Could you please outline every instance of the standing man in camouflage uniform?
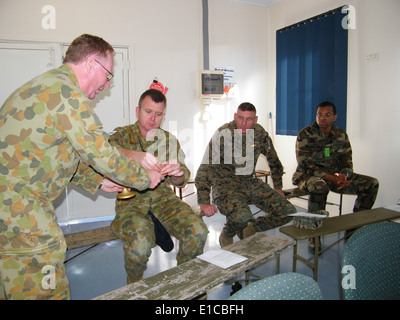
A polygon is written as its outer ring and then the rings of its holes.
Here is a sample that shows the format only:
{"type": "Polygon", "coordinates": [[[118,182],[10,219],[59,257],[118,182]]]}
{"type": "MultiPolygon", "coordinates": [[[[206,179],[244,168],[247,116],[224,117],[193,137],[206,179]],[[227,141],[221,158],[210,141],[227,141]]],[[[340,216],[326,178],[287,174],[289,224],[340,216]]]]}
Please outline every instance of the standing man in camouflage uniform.
{"type": "Polygon", "coordinates": [[[200,208],[207,216],[211,216],[217,212],[217,208],[227,218],[219,239],[221,247],[231,244],[236,233],[241,239],[258,232],[274,228],[290,221],[288,214],[295,213],[296,209],[284,196],[282,189],[282,182],[283,168],[269,135],[261,125],[257,124],[257,119],[255,106],[248,102],[240,104],[234,116],[234,120],[220,127],[215,133],[208,146],[196,176],[195,180],[200,208]],[[275,190],[255,176],[256,162],[261,154],[265,155],[269,165],[275,190]],[[269,214],[255,219],[248,204],[253,204],[269,214]],[[214,202],[217,207],[210,203],[210,196],[211,186],[214,202]]]}
{"type": "Polygon", "coordinates": [[[110,137],[110,143],[116,147],[129,158],[138,162],[148,169],[158,170],[166,176],[166,180],[153,189],[137,192],[134,198],[123,200],[116,200],[116,216],[110,227],[123,242],[124,256],[128,284],[142,279],[152,249],[155,245],[155,234],[153,221],[147,212],[151,211],[169,233],[179,240],[179,250],[177,254],[177,263],[180,264],[190,260],[203,253],[208,231],[206,226],[201,217],[195,215],[190,206],[177,197],[171,188],[171,184],[177,187],[184,187],[190,176],[190,172],[184,162],[185,156],[176,137],[159,127],[165,115],[167,100],[163,93],[155,89],[149,89],[141,95],[136,112],[138,120],[135,124],[117,128],[115,133],[110,137]]]}
{"type": "Polygon", "coordinates": [[[317,107],[316,121],[309,126],[301,130],[297,137],[296,146],[296,153],[298,164],[296,171],[293,176],[293,184],[298,185],[300,189],[304,189],[309,192],[308,209],[309,212],[316,212],[320,210],[325,210],[327,196],[330,190],[346,194],[353,194],[358,196],[353,209],[354,212],[364,210],[371,209],[376,199],[379,187],[378,179],[359,174],[353,173],[352,150],[348,136],[345,131],[333,124],[337,120],[336,107],[332,102],[323,102],[317,107]]]}
{"type": "Polygon", "coordinates": [[[158,171],[148,172],[137,163],[130,161],[108,143],[108,136],[102,129],[101,123],[93,110],[91,100],[105,87],[109,87],[112,76],[113,60],[113,48],[101,38],[89,35],[82,35],[73,41],[66,54],[63,65],[38,76],[17,89],[4,103],[0,109],[0,292],[0,299],[70,299],[69,286],[64,265],[66,245],[62,232],[56,221],[52,201],[58,197],[70,181],[94,194],[100,187],[103,191],[114,192],[122,189],[116,183],[141,190],[155,186],[164,178],[158,171]]]}

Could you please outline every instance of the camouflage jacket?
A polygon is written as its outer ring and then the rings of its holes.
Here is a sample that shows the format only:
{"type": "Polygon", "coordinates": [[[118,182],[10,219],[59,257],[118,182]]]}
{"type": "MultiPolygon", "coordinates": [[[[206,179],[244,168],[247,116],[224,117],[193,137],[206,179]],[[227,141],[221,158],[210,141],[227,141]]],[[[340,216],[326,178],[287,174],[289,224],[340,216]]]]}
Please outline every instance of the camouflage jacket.
{"type": "Polygon", "coordinates": [[[88,166],[122,184],[140,189],[148,188],[150,180],[145,169],[136,163],[129,161],[108,143],[108,135],[104,132],[100,121],[93,111],[92,104],[81,89],[71,68],[65,64],[31,80],[13,92],[0,109],[0,252],[3,245],[14,248],[35,247],[39,243],[29,243],[26,234],[33,234],[45,243],[51,239],[51,229],[55,227],[54,209],[52,203],[60,194],[70,181],[93,193],[98,189],[102,176],[92,170],[88,166]]]}
{"type": "Polygon", "coordinates": [[[318,124],[315,121],[313,124],[301,130],[298,135],[296,142],[296,154],[298,165],[292,179],[293,184],[297,185],[313,176],[321,178],[328,174],[343,173],[349,176],[353,173],[352,150],[348,136],[344,130],[334,125],[328,136],[325,136],[319,128],[318,124]]]}
{"type": "Polygon", "coordinates": [[[247,131],[246,135],[242,136],[239,130],[236,130],[236,123],[232,121],[220,127],[215,133],[208,145],[201,164],[196,174],[195,183],[198,195],[198,204],[210,204],[210,192],[212,186],[213,199],[227,194],[232,190],[240,189],[249,179],[255,179],[255,169],[257,161],[261,153],[266,156],[271,173],[272,180],[275,188],[282,189],[282,182],[283,168],[269,135],[262,126],[258,124],[254,125],[252,129],[247,131]]]}
{"type": "MultiPolygon", "coordinates": [[[[138,122],[134,123],[136,124],[116,128],[114,134],[110,136],[109,141],[114,147],[152,153],[158,160],[160,164],[171,159],[176,159],[179,161],[181,168],[184,172],[184,184],[177,187],[184,187],[189,179],[190,175],[190,171],[185,164],[185,155],[176,137],[167,131],[160,129],[157,130],[157,134],[152,138],[148,140],[140,133],[138,122]]],[[[171,178],[167,176],[164,181],[159,184],[155,189],[147,189],[142,191],[134,190],[136,193],[135,197],[127,200],[116,200],[116,208],[117,212],[124,211],[130,212],[136,208],[147,215],[153,201],[154,202],[163,198],[176,197],[171,188],[172,183],[171,178]]]]}

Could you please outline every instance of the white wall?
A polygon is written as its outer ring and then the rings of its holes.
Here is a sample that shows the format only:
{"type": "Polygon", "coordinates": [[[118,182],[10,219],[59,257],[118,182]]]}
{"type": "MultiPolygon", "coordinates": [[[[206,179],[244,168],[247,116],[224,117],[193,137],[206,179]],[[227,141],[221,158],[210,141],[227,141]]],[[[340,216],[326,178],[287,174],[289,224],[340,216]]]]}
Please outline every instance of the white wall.
{"type": "Polygon", "coordinates": [[[196,171],[201,160],[205,147],[215,130],[224,123],[233,120],[233,115],[240,103],[246,101],[252,102],[258,108],[259,120],[262,125],[267,125],[266,113],[267,107],[267,83],[268,79],[267,64],[267,47],[268,7],[251,5],[224,0],[209,0],[209,35],[210,57],[210,68],[221,67],[233,67],[235,71],[235,79],[237,84],[234,90],[233,98],[215,102],[211,109],[211,120],[204,122],[200,121],[194,125],[200,129],[195,134],[196,146],[196,171]],[[199,132],[203,132],[202,137],[199,137],[199,132]]]}
{"type": "MultiPolygon", "coordinates": [[[[400,127],[397,123],[400,116],[400,42],[398,33],[400,29],[400,22],[396,16],[400,11],[400,0],[352,0],[348,1],[330,0],[282,0],[270,9],[268,30],[269,48],[270,103],[272,112],[275,112],[275,79],[276,75],[275,50],[275,31],[283,27],[346,4],[352,5],[356,10],[356,30],[349,30],[349,57],[347,123],[347,130],[352,144],[354,168],[356,172],[377,177],[380,182],[380,188],[375,207],[396,203],[400,197],[400,186],[398,182],[400,178],[399,164],[400,160],[400,127]],[[367,62],[367,55],[379,53],[379,62],[367,62]]],[[[280,136],[275,136],[275,143],[281,158],[285,164],[286,171],[285,180],[286,187],[290,184],[292,175],[296,167],[294,150],[295,138],[280,136]]],[[[345,196],[345,212],[350,212],[354,203],[354,198],[345,196]]]]}
{"type": "MultiPolygon", "coordinates": [[[[112,2],[101,0],[96,1],[28,0],[0,0],[0,39],[13,40],[68,42],[84,32],[98,35],[114,45],[130,45],[131,65],[131,105],[135,107],[140,94],[147,89],[155,76],[164,84],[168,86],[168,110],[164,127],[174,129],[184,137],[196,127],[201,129],[209,128],[210,124],[198,121],[201,104],[199,97],[199,70],[203,68],[202,45],[202,0],[155,0],[151,1],[133,0],[117,0],[112,2]],[[49,4],[56,8],[56,30],[43,30],[41,23],[45,15],[41,13],[42,8],[49,4]]],[[[228,105],[232,105],[225,119],[230,120],[237,105],[238,99],[247,99],[261,105],[266,103],[266,66],[267,8],[224,0],[209,0],[210,18],[210,67],[221,66],[232,66],[236,68],[236,78],[241,88],[236,100],[218,102],[224,106],[216,109],[217,114],[228,105]]],[[[196,170],[191,150],[187,150],[190,169],[196,170]]],[[[226,120],[215,115],[219,125],[226,120]]],[[[132,121],[135,121],[135,115],[132,111],[132,121]]],[[[189,148],[193,148],[193,140],[189,148]]]]}
{"type": "MultiPolygon", "coordinates": [[[[168,110],[164,127],[178,134],[188,158],[188,164],[194,175],[201,160],[205,145],[216,127],[231,120],[238,104],[244,101],[254,102],[258,110],[259,122],[274,134],[275,124],[266,117],[270,111],[275,117],[275,30],[345,4],[355,5],[357,12],[357,29],[350,31],[348,130],[354,151],[354,162],[356,171],[378,177],[382,185],[376,205],[393,204],[400,196],[398,163],[400,158],[399,128],[395,122],[400,116],[398,83],[399,85],[399,23],[394,15],[399,12],[400,0],[350,0],[345,3],[337,0],[282,0],[271,8],[223,0],[209,0],[210,67],[234,67],[236,80],[238,84],[234,99],[216,102],[211,108],[212,120],[205,122],[200,119],[201,103],[199,97],[199,71],[202,67],[202,0],[116,0],[111,2],[103,0],[92,1],[62,0],[0,0],[0,39],[16,40],[68,42],[84,32],[98,35],[114,45],[128,45],[130,49],[131,68],[130,73],[130,103],[134,109],[141,93],[147,89],[155,76],[168,87],[168,110]],[[51,4],[56,8],[56,30],[43,30],[41,23],[44,16],[41,12],[43,6],[51,4]],[[380,60],[376,63],[366,63],[365,55],[380,52],[380,60]]],[[[293,137],[274,136],[274,142],[285,168],[284,187],[290,187],[292,175],[296,166],[293,137]]],[[[132,111],[131,120],[136,121],[132,111]]]]}

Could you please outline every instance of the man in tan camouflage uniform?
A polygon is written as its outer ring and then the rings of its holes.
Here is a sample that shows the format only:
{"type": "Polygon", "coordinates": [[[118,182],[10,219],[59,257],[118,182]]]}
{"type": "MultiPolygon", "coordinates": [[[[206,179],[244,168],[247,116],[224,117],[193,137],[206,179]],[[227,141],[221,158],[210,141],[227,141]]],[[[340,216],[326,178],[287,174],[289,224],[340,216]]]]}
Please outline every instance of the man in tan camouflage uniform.
{"type": "Polygon", "coordinates": [[[353,194],[358,196],[353,209],[354,212],[372,208],[377,196],[379,185],[379,181],[375,178],[359,174],[353,173],[352,150],[348,136],[345,131],[333,124],[337,120],[336,108],[332,102],[322,102],[317,109],[316,121],[309,126],[301,130],[297,137],[296,146],[296,153],[298,164],[296,171],[293,176],[293,184],[298,185],[302,189],[309,191],[308,212],[315,212],[325,209],[327,197],[330,190],[346,194],[353,194]]]}
{"type": "Polygon", "coordinates": [[[70,299],[69,286],[64,265],[66,245],[62,232],[56,221],[52,201],[58,197],[70,181],[94,194],[100,186],[103,191],[114,192],[122,189],[116,183],[141,190],[155,186],[164,178],[158,171],[149,172],[137,163],[130,161],[108,143],[108,136],[102,129],[101,123],[93,110],[91,101],[104,87],[108,87],[112,77],[113,59],[113,48],[101,38],[89,35],[82,35],[73,41],[66,54],[63,65],[38,76],[17,89],[4,103],[0,109],[0,291],[0,299],[70,299]],[[97,174],[92,168],[101,174],[97,174]]]}
{"type": "Polygon", "coordinates": [[[165,115],[167,101],[163,93],[155,89],[148,89],[140,98],[136,113],[138,120],[135,124],[117,128],[115,133],[110,137],[110,143],[115,146],[129,158],[140,163],[146,168],[159,171],[166,176],[165,180],[155,188],[137,192],[134,198],[123,200],[116,200],[116,216],[111,226],[115,233],[123,242],[125,266],[128,284],[142,279],[152,249],[155,245],[155,235],[153,222],[148,212],[152,212],[170,234],[179,240],[179,250],[177,254],[177,260],[178,264],[194,259],[197,255],[202,254],[208,231],[206,226],[201,217],[195,215],[190,206],[177,197],[171,188],[171,184],[178,187],[184,187],[190,176],[190,172],[184,162],[185,156],[176,137],[164,130],[159,128],[165,115]]]}
{"type": "Polygon", "coordinates": [[[288,214],[296,212],[295,208],[284,196],[282,189],[282,182],[283,168],[269,135],[262,126],[257,123],[256,108],[250,103],[242,103],[234,116],[234,120],[220,127],[215,133],[208,146],[195,178],[195,184],[197,189],[199,206],[207,216],[211,216],[217,212],[217,208],[226,218],[226,223],[221,233],[219,240],[222,247],[233,242],[233,238],[236,234],[242,239],[258,231],[263,231],[277,227],[289,221],[288,214]],[[255,167],[260,154],[265,155],[269,165],[275,190],[255,176],[255,167]],[[248,204],[253,204],[269,214],[255,219],[248,204]],[[214,202],[216,206],[210,203],[210,195],[211,187],[214,202]]]}

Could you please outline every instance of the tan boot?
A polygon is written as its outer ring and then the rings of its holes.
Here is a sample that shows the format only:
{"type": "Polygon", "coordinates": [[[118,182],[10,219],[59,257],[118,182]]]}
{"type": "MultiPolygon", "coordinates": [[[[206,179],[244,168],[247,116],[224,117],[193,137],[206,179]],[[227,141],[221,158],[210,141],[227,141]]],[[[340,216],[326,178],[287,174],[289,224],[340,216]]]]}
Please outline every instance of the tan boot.
{"type": "Polygon", "coordinates": [[[257,233],[256,232],[256,231],[252,223],[248,223],[248,224],[243,230],[243,239],[247,238],[257,233]]]}
{"type": "Polygon", "coordinates": [[[233,237],[228,237],[223,233],[225,232],[221,232],[219,239],[220,246],[223,247],[224,247],[233,243],[233,237]]]}

